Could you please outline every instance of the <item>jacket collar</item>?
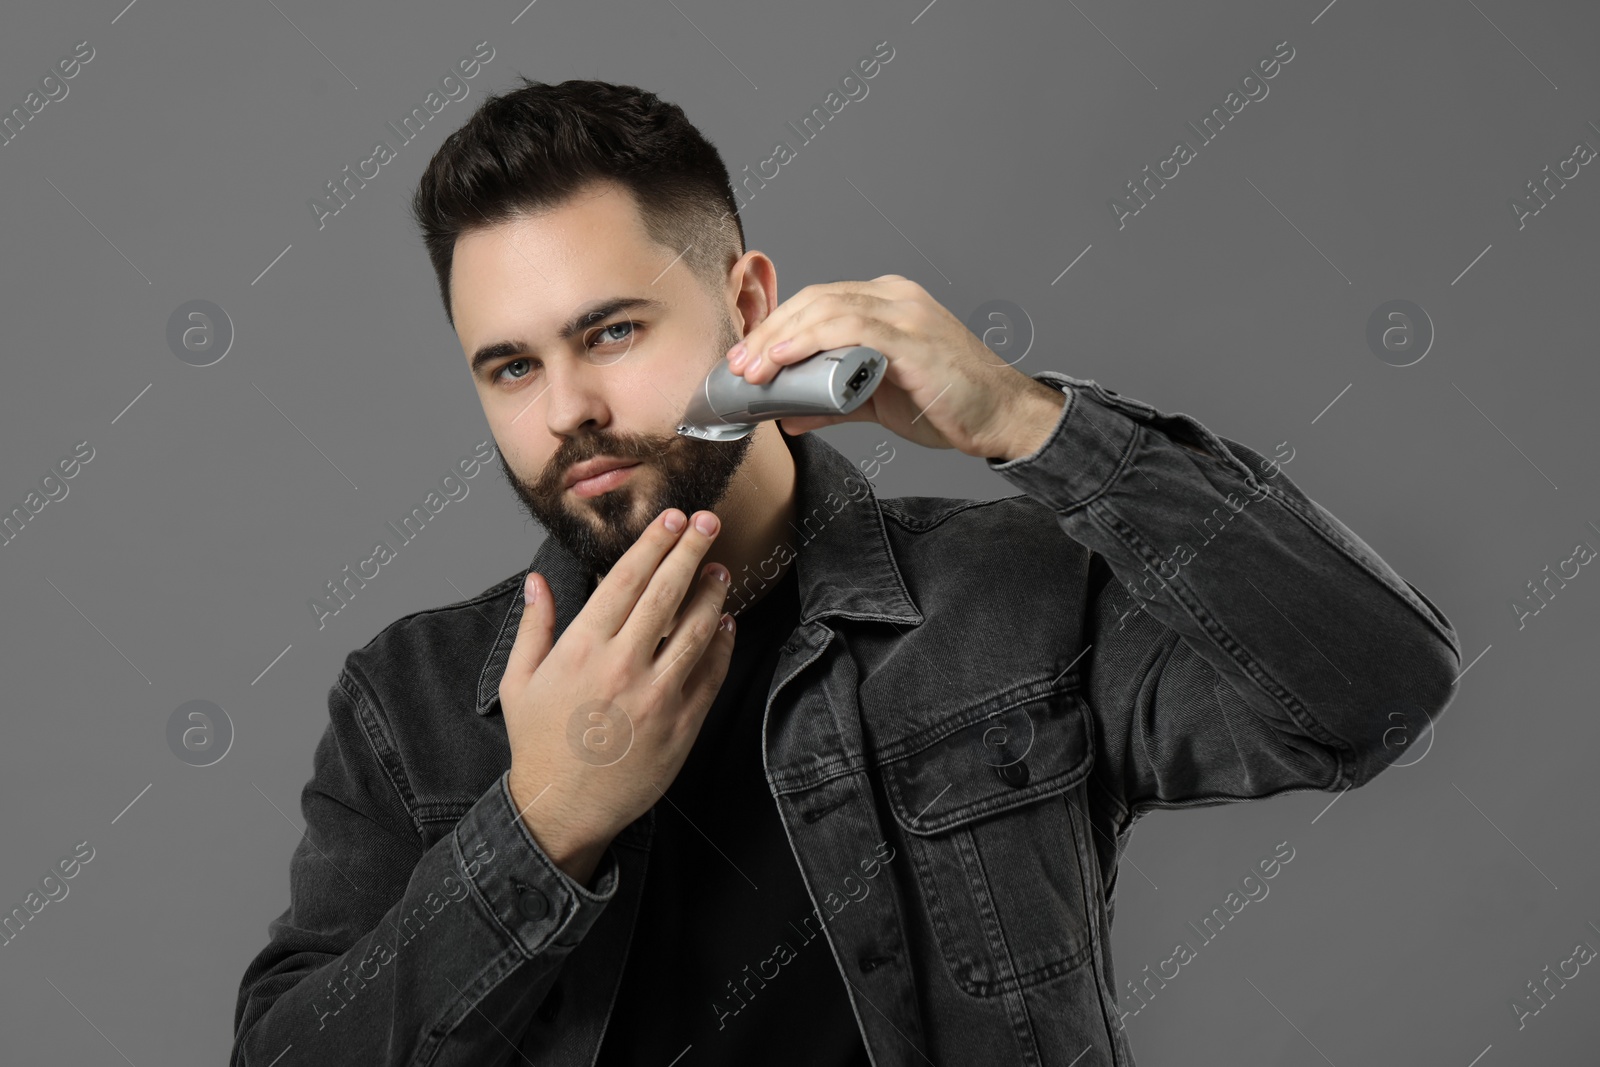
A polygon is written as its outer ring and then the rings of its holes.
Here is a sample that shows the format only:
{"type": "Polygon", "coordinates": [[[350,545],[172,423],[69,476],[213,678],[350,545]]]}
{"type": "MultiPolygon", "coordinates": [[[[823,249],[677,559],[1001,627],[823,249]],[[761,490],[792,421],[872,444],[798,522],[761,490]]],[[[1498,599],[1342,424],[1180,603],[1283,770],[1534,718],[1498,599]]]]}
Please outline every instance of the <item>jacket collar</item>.
{"type": "MultiPolygon", "coordinates": [[[[786,548],[797,571],[801,625],[832,616],[910,625],[920,624],[924,617],[908,593],[892,551],[879,505],[870,483],[847,457],[812,431],[793,438],[779,430],[796,464],[796,522],[786,548]]],[[[556,607],[555,633],[557,640],[584,605],[592,589],[593,575],[569,552],[547,534],[528,570],[543,574],[554,594],[556,607]]],[[[498,687],[520,624],[524,603],[517,584],[513,586],[511,602],[481,670],[476,706],[479,716],[499,710],[498,687]]],[[[736,585],[743,576],[733,575],[736,585]]]]}

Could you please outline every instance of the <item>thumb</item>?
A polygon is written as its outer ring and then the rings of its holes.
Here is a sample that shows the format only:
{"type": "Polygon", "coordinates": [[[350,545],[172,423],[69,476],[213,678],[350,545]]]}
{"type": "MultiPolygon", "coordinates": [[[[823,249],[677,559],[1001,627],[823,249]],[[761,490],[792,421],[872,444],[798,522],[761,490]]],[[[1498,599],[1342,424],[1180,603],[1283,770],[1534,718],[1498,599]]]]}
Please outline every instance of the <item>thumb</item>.
{"type": "Polygon", "coordinates": [[[550,588],[543,576],[531,571],[524,579],[524,608],[516,635],[501,682],[502,698],[507,692],[519,694],[527,688],[537,669],[552,648],[555,617],[553,598],[550,588]]]}

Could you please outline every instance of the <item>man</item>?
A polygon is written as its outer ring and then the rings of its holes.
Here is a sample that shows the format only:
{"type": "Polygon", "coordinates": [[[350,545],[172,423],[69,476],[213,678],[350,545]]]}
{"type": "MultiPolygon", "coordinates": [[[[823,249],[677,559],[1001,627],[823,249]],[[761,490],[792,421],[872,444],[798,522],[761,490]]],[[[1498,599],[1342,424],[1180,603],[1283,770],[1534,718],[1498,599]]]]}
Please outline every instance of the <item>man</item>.
{"type": "Polygon", "coordinates": [[[484,104],[429,162],[413,207],[510,485],[548,533],[531,565],[468,601],[403,617],[345,660],[301,805],[309,831],[291,860],[291,901],[242,979],[233,1064],[1010,1064],[1130,1065],[1109,946],[1117,864],[1135,820],[1148,811],[1365,785],[1451,701],[1461,659],[1451,623],[1358,538],[1254,450],[1081,378],[1007,367],[917,284],[900,276],[809,286],[780,304],[772,260],[748,250],[722,160],[676,107],[628,85],[527,83],[484,104]],[[880,349],[890,366],[872,399],[849,417],[889,430],[871,458],[852,460],[807,431],[840,419],[769,421],[731,445],[676,434],[687,400],[719,358],[755,383],[816,352],[853,343],[880,349]],[[1024,492],[995,501],[875,497],[869,480],[898,453],[888,436],[981,460],[1024,492]]]}

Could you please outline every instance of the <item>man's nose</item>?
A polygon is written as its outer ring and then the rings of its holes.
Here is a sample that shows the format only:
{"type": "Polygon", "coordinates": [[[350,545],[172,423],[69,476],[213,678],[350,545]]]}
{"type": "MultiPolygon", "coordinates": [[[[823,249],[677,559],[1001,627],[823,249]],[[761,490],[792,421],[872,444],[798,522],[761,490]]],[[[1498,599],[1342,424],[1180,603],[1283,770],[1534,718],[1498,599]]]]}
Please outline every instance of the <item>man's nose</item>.
{"type": "Polygon", "coordinates": [[[563,436],[573,436],[586,428],[603,427],[609,424],[606,367],[569,366],[551,372],[544,396],[547,424],[552,433],[563,436]]]}

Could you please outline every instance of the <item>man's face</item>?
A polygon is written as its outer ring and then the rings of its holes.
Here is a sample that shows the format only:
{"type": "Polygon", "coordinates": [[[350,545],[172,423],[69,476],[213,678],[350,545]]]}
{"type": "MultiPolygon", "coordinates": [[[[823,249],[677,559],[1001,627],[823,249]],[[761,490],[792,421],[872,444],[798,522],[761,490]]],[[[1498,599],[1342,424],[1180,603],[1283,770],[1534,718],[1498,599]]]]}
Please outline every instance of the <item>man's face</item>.
{"type": "Polygon", "coordinates": [[[451,284],[455,325],[468,359],[494,345],[489,357],[473,369],[474,382],[499,449],[501,469],[531,516],[596,575],[606,573],[663,509],[716,510],[755,436],[720,444],[678,434],[675,429],[694,390],[740,336],[726,306],[696,281],[681,258],[648,240],[631,195],[622,186],[593,185],[553,211],[462,235],[455,247],[451,284]],[[611,486],[570,487],[565,484],[574,465],[594,458],[636,463],[611,486]],[[594,309],[620,300],[654,302],[596,313],[594,309]]]}

